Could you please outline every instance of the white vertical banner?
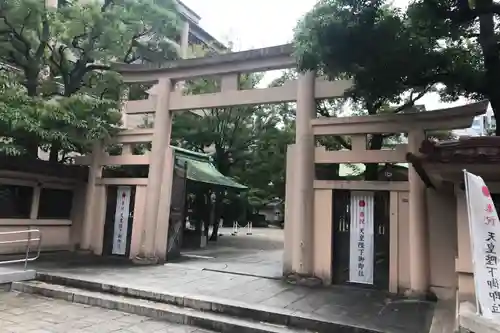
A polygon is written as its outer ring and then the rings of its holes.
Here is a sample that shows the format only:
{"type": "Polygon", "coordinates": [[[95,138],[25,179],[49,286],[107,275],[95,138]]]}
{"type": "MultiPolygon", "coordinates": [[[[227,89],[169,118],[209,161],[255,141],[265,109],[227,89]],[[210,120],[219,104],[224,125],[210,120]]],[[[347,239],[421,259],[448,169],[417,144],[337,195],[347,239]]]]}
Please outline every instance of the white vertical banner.
{"type": "Polygon", "coordinates": [[[373,284],[374,248],[374,193],[367,191],[351,191],[350,212],[350,254],[349,277],[349,282],[364,284],[373,284]]]}
{"type": "Polygon", "coordinates": [[[128,225],[129,213],[131,194],[131,186],[119,186],[117,190],[117,199],[115,215],[114,224],[113,243],[112,254],[121,255],[126,255],[128,225]]]}
{"type": "Polygon", "coordinates": [[[468,215],[475,286],[476,300],[479,314],[486,318],[500,322],[500,284],[499,265],[500,245],[498,241],[500,240],[500,227],[496,210],[489,191],[485,183],[482,178],[466,171],[464,171],[467,207],[468,215]]]}

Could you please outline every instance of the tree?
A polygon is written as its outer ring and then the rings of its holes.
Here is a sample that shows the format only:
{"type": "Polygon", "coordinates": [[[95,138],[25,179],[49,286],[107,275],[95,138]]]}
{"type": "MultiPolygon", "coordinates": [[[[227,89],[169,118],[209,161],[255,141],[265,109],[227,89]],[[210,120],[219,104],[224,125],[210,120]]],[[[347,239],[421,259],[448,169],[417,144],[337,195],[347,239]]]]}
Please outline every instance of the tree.
{"type": "Polygon", "coordinates": [[[88,143],[100,138],[107,137],[114,134],[115,128],[108,125],[119,121],[120,114],[112,109],[112,105],[109,105],[109,100],[101,100],[80,94],[59,100],[54,98],[48,100],[38,96],[29,96],[26,87],[20,84],[15,74],[9,71],[1,71],[0,76],[0,131],[3,135],[3,139],[0,145],[0,152],[9,155],[22,155],[26,153],[26,147],[18,143],[35,140],[42,146],[51,144],[56,141],[60,143],[64,150],[83,153],[82,149],[87,148],[88,143]]]}
{"type": "Polygon", "coordinates": [[[17,81],[13,73],[2,71],[0,75],[0,127],[5,139],[9,144],[2,152],[15,155],[25,154],[26,147],[18,144],[24,140],[35,139],[43,146],[55,141],[60,142],[65,151],[84,153],[83,149],[88,143],[100,138],[108,137],[114,134],[117,129],[108,125],[119,121],[120,115],[113,107],[108,100],[100,100],[82,94],[74,95],[68,98],[53,98],[48,100],[38,96],[32,97],[27,94],[27,89],[17,81]]]}
{"type": "Polygon", "coordinates": [[[4,0],[0,5],[0,60],[15,66],[19,71],[28,96],[48,100],[59,104],[58,109],[65,114],[65,121],[47,118],[46,126],[66,135],[50,139],[50,143],[37,136],[16,138],[19,144],[26,147],[26,152],[35,157],[40,146],[50,150],[50,160],[57,161],[69,149],[79,152],[87,148],[89,139],[103,138],[117,128],[120,119],[116,115],[117,102],[122,95],[119,75],[110,68],[111,61],[132,62],[141,61],[160,63],[176,57],[178,48],[173,40],[178,34],[178,14],[173,0],[130,0],[94,2],[61,2],[60,8],[45,8],[44,1],[32,0],[4,0]],[[94,133],[82,137],[82,133],[94,133]]]}
{"type": "MultiPolygon", "coordinates": [[[[373,115],[386,112],[397,113],[414,106],[417,101],[427,93],[435,90],[437,81],[429,79],[443,62],[448,65],[453,63],[449,53],[436,50],[431,42],[415,33],[416,29],[409,23],[404,13],[381,0],[372,1],[358,0],[322,0],[300,21],[295,31],[296,56],[300,70],[316,70],[332,79],[353,78],[355,86],[344,95],[351,108],[355,113],[373,115]]],[[[377,150],[382,148],[384,141],[392,137],[392,133],[371,135],[369,141],[369,149],[377,150]]],[[[377,179],[378,164],[367,164],[365,175],[367,180],[377,179]]],[[[342,146],[349,149],[348,142],[343,142],[342,146]]]]}
{"type": "Polygon", "coordinates": [[[2,133],[2,139],[0,143],[0,153],[11,155],[20,155],[25,153],[24,148],[18,144],[17,138],[21,137],[28,138],[34,137],[37,138],[51,136],[51,133],[47,133],[42,129],[40,118],[36,117],[35,113],[45,113],[48,106],[42,99],[36,98],[31,98],[26,94],[25,87],[18,83],[15,77],[10,72],[2,71],[0,73],[0,133],[2,133]]]}
{"type": "MultiPolygon", "coordinates": [[[[279,104],[277,105],[265,106],[266,121],[268,125],[260,127],[255,137],[253,145],[249,146],[246,158],[243,162],[234,166],[232,174],[236,176],[242,183],[246,184],[250,187],[249,194],[250,201],[255,208],[258,208],[277,198],[283,200],[285,196],[286,172],[286,156],[287,146],[293,143],[295,138],[295,127],[293,109],[287,104],[279,104]]],[[[258,110],[256,117],[262,116],[258,110]]]]}
{"type": "MultiPolygon", "coordinates": [[[[472,99],[489,99],[495,118],[500,120],[500,97],[498,90],[500,83],[500,46],[498,41],[499,31],[498,25],[495,21],[500,13],[500,5],[492,0],[477,0],[473,1],[461,0],[448,0],[444,1],[430,0],[416,0],[408,6],[407,14],[409,23],[421,39],[432,45],[441,52],[451,55],[446,61],[436,66],[433,75],[424,79],[442,83],[444,87],[441,92],[444,99],[453,100],[460,96],[465,96],[472,99]]],[[[500,128],[496,128],[496,135],[500,135],[500,128]]]]}
{"type": "Polygon", "coordinates": [[[178,57],[179,48],[175,41],[179,35],[179,17],[174,0],[123,0],[119,1],[107,0],[102,3],[96,2],[86,2],[81,4],[64,6],[57,11],[54,33],[59,36],[57,44],[49,47],[50,53],[49,59],[51,70],[55,75],[60,76],[64,86],[64,95],[70,95],[85,87],[93,88],[92,81],[93,75],[101,76],[111,70],[110,63],[114,61],[129,63],[139,61],[153,63],[159,66],[164,62],[178,57]]]}
{"type": "MultiPolygon", "coordinates": [[[[500,118],[500,95],[497,91],[500,83],[500,46],[498,41],[499,29],[495,19],[500,13],[500,5],[492,0],[415,0],[410,3],[406,11],[396,10],[384,1],[346,1],[322,0],[306,17],[297,28],[296,41],[298,48],[297,54],[303,70],[316,65],[330,75],[344,75],[353,76],[358,87],[380,94],[382,87],[392,87],[401,82],[409,89],[418,89],[422,92],[426,92],[427,87],[438,90],[444,101],[457,100],[461,95],[473,99],[489,99],[496,119],[500,118]],[[389,13],[390,20],[384,15],[389,13]],[[388,81],[394,82],[387,86],[388,81]]],[[[399,96],[409,96],[405,92],[399,89],[399,96]]],[[[500,136],[500,128],[496,128],[496,134],[500,136]]]]}
{"type": "MultiPolygon", "coordinates": [[[[214,164],[221,173],[227,176],[232,177],[249,187],[247,198],[251,205],[256,208],[277,197],[284,198],[285,180],[286,146],[294,141],[294,119],[293,110],[288,104],[278,105],[244,106],[198,110],[201,116],[186,112],[181,114],[176,114],[173,121],[172,144],[200,152],[206,152],[208,147],[212,153],[214,164]]],[[[214,93],[220,90],[220,82],[213,80],[197,79],[186,83],[186,93],[191,94],[214,93]]],[[[240,76],[240,87],[244,89],[251,89],[256,87],[262,77],[259,73],[240,76]]],[[[211,240],[216,240],[217,230],[217,224],[212,234],[211,240]]],[[[192,51],[199,55],[204,54],[203,50],[196,48],[192,51]]],[[[217,204],[222,204],[223,197],[219,192],[217,204]]]]}

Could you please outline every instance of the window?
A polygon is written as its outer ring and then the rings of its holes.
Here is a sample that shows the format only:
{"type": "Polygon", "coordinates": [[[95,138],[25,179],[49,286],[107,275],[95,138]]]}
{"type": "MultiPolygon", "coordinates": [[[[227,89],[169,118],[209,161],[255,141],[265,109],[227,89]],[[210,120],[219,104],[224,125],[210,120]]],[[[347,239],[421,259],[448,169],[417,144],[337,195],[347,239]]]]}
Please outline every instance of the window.
{"type": "Polygon", "coordinates": [[[69,190],[55,189],[43,188],[41,189],[38,213],[38,219],[71,219],[71,214],[73,199],[73,191],[69,190]]]}
{"type": "Polygon", "coordinates": [[[28,219],[30,215],[33,197],[33,187],[13,185],[0,184],[0,218],[17,218],[28,219]]]}

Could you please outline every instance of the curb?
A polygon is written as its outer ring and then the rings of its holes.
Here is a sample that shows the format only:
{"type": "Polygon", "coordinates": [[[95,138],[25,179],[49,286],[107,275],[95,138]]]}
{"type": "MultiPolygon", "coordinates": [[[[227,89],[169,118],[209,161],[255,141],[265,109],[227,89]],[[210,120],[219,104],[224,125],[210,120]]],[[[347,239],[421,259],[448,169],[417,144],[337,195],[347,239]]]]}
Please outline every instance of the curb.
{"type": "Polygon", "coordinates": [[[11,285],[13,291],[39,295],[62,300],[124,312],[179,324],[188,325],[223,333],[230,333],[234,332],[247,333],[296,333],[301,332],[283,327],[275,327],[261,323],[251,322],[222,315],[198,311],[191,309],[178,307],[166,304],[137,299],[123,297],[89,291],[85,291],[74,288],[47,284],[48,283],[33,281],[35,282],[15,282],[11,285]]]}
{"type": "Polygon", "coordinates": [[[114,285],[60,276],[53,275],[46,273],[37,273],[38,280],[52,284],[65,286],[114,295],[155,302],[206,312],[225,315],[238,318],[243,318],[257,322],[264,322],[272,325],[276,325],[304,330],[308,330],[327,333],[336,332],[381,333],[384,331],[365,328],[354,324],[348,324],[329,321],[306,314],[302,314],[294,311],[238,302],[225,299],[218,299],[214,297],[210,297],[196,296],[187,294],[165,293],[161,293],[114,285]]]}

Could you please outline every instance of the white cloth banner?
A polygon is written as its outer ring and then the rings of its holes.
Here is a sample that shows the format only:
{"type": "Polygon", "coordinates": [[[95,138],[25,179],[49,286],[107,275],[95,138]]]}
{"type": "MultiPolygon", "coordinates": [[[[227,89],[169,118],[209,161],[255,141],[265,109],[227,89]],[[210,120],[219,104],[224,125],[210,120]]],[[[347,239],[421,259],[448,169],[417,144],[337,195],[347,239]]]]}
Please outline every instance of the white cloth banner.
{"type": "Polygon", "coordinates": [[[349,282],[364,284],[373,284],[374,247],[374,193],[366,191],[351,191],[350,214],[350,255],[349,278],[349,282]]]}
{"type": "Polygon", "coordinates": [[[113,244],[112,254],[119,255],[126,255],[128,223],[130,203],[131,191],[131,186],[119,186],[117,192],[117,199],[115,215],[114,223],[113,244]]]}
{"type": "Polygon", "coordinates": [[[497,213],[489,191],[485,183],[482,178],[468,172],[464,171],[467,206],[469,224],[475,288],[478,312],[486,318],[500,322],[500,291],[499,266],[498,257],[500,254],[500,226],[497,213]]]}

